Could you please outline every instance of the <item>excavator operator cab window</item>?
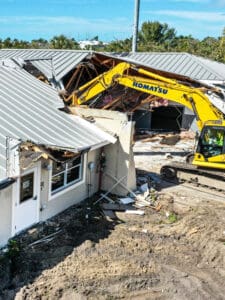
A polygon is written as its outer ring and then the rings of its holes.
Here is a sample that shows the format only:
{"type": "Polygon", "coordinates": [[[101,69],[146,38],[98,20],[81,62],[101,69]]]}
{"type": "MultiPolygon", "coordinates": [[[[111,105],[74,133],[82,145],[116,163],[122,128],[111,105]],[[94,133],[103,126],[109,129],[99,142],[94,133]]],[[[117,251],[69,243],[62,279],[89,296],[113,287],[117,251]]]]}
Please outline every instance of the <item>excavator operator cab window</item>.
{"type": "Polygon", "coordinates": [[[203,154],[205,158],[207,158],[223,154],[224,152],[224,143],[225,131],[223,128],[217,127],[206,127],[203,131],[200,140],[198,150],[201,154],[203,154]]]}

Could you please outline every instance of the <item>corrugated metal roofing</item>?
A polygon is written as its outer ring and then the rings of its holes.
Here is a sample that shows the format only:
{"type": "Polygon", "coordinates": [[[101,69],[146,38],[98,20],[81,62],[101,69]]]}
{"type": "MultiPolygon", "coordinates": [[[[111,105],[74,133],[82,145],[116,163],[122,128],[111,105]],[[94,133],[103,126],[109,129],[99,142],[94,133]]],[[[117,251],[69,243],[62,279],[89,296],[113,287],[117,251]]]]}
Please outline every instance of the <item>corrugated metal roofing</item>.
{"type": "MultiPolygon", "coordinates": [[[[136,53],[101,53],[111,57],[117,57],[123,60],[128,61],[145,66],[189,77],[193,79],[200,80],[225,81],[225,64],[214,61],[187,53],[165,52],[138,52],[136,53]]],[[[26,60],[30,60],[33,65],[46,75],[48,79],[52,78],[53,72],[56,80],[59,81],[78,64],[89,55],[92,53],[90,51],[68,50],[42,49],[0,49],[0,58],[13,58],[15,59],[22,58],[26,60]]]]}
{"type": "Polygon", "coordinates": [[[48,79],[52,79],[54,73],[54,78],[58,81],[60,80],[79,63],[91,53],[88,51],[66,50],[43,49],[45,50],[37,49],[0,49],[0,59],[11,58],[17,59],[18,58],[22,58],[25,60],[30,60],[32,64],[42,72],[48,79]]]}
{"type": "Polygon", "coordinates": [[[136,53],[128,53],[112,54],[115,56],[127,61],[133,62],[135,64],[139,64],[160,70],[178,74],[182,75],[198,80],[225,81],[225,64],[214,61],[186,53],[176,53],[172,52],[170,53],[166,52],[160,53],[149,52],[149,53],[138,52],[136,53]]]}
{"type": "Polygon", "coordinates": [[[0,64],[0,179],[6,177],[6,137],[10,137],[48,146],[56,146],[57,148],[68,149],[75,152],[88,147],[95,147],[104,143],[108,143],[110,139],[109,136],[93,125],[78,117],[69,115],[55,108],[62,102],[55,89],[37,79],[22,69],[2,66],[0,64]]]}

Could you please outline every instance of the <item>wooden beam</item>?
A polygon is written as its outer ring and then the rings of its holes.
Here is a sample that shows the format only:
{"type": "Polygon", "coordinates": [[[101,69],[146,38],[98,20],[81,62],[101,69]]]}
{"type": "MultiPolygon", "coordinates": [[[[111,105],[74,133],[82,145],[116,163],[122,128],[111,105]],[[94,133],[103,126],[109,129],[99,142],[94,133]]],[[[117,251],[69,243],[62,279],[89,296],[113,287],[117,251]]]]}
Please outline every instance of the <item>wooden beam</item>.
{"type": "Polygon", "coordinates": [[[112,101],[101,108],[102,109],[108,109],[109,108],[113,105],[121,100],[121,96],[116,97],[113,101],[112,101]]]}
{"type": "Polygon", "coordinates": [[[81,66],[82,65],[79,65],[71,77],[65,88],[67,90],[74,80],[80,70],[81,66]]]}

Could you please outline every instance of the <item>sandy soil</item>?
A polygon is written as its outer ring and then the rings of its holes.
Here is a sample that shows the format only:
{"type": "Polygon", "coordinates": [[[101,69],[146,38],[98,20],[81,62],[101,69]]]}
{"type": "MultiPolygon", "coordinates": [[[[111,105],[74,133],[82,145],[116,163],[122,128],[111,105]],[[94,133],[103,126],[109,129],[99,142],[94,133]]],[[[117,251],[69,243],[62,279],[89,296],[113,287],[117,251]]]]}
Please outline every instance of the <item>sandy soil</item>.
{"type": "Polygon", "coordinates": [[[159,210],[149,207],[144,208],[145,216],[131,215],[121,212],[116,212],[117,220],[112,220],[104,217],[99,206],[90,202],[70,209],[46,223],[31,229],[18,240],[22,245],[19,255],[12,259],[10,266],[2,261],[0,272],[0,299],[103,299],[195,299],[225,299],[225,206],[224,197],[209,191],[193,188],[187,185],[174,185],[161,181],[157,174],[161,165],[168,160],[176,159],[183,160],[182,152],[190,150],[193,145],[193,141],[183,140],[175,146],[162,145],[157,142],[136,142],[134,148],[136,165],[140,172],[144,170],[151,173],[155,176],[158,189],[158,195],[155,205],[159,210]],[[33,243],[45,236],[49,236],[40,243],[33,243]]]}

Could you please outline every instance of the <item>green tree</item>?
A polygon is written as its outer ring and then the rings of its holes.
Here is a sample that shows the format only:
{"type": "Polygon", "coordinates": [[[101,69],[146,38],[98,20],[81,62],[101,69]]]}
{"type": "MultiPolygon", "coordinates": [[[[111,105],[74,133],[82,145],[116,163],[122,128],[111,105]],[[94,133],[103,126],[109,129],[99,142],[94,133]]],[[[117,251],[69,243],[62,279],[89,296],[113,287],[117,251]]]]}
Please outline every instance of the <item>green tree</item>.
{"type": "Polygon", "coordinates": [[[94,36],[91,40],[92,41],[99,41],[99,37],[98,36],[94,36]]]}
{"type": "Polygon", "coordinates": [[[76,42],[74,38],[69,38],[64,35],[60,35],[58,36],[54,36],[50,41],[50,48],[57,49],[78,49],[79,47],[78,43],[76,42]]]}
{"type": "Polygon", "coordinates": [[[130,52],[131,50],[132,42],[131,37],[130,39],[120,40],[113,41],[108,44],[104,47],[104,51],[111,52],[130,52]]]}
{"type": "Polygon", "coordinates": [[[217,38],[211,37],[207,37],[198,43],[198,48],[195,53],[201,56],[213,59],[215,59],[215,58],[217,54],[219,45],[219,41],[217,38]]]}
{"type": "Polygon", "coordinates": [[[30,43],[30,48],[42,49],[49,48],[49,42],[46,40],[42,38],[38,38],[40,39],[33,39],[30,43]]]}
{"type": "Polygon", "coordinates": [[[12,48],[13,47],[13,43],[10,37],[6,38],[5,40],[3,40],[2,44],[3,42],[3,48],[12,48]]]}
{"type": "Polygon", "coordinates": [[[157,21],[152,22],[148,21],[143,23],[139,32],[138,47],[139,49],[139,47],[145,51],[153,50],[157,49],[161,50],[165,49],[165,50],[169,48],[176,36],[175,29],[173,28],[169,28],[168,24],[163,24],[157,21]]]}
{"type": "Polygon", "coordinates": [[[181,36],[183,35],[176,37],[173,42],[173,51],[182,52],[187,52],[192,54],[196,53],[198,48],[199,40],[196,39],[191,36],[192,35],[186,36],[181,36]]]}
{"type": "Polygon", "coordinates": [[[222,35],[219,39],[219,44],[217,56],[217,60],[221,61],[221,62],[225,63],[225,26],[223,29],[222,35]]]}
{"type": "Polygon", "coordinates": [[[13,40],[12,41],[12,46],[10,47],[18,49],[30,48],[30,43],[27,41],[15,39],[13,40]]]}

